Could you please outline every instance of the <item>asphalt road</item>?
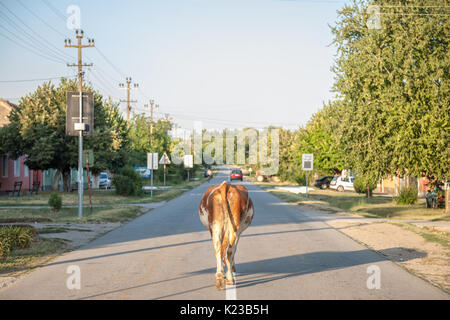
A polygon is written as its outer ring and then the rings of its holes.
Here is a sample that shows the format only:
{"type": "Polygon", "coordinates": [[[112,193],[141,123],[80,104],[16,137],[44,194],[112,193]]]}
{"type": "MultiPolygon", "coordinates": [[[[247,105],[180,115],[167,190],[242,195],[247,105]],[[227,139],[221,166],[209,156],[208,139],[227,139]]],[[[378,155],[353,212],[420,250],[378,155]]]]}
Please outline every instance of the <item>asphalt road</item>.
{"type": "MultiPolygon", "coordinates": [[[[251,225],[242,235],[236,254],[236,286],[223,291],[215,290],[215,259],[209,233],[201,224],[197,212],[200,199],[203,193],[211,184],[206,183],[114,230],[86,246],[63,255],[18,280],[6,288],[0,290],[0,299],[235,299],[445,299],[449,299],[449,295],[374,252],[327,225],[320,216],[288,204],[255,186],[244,182],[249,191],[255,207],[255,216],[251,225]],[[67,272],[73,265],[80,270],[80,289],[68,289],[67,280],[74,275],[67,272]],[[375,275],[367,271],[379,270],[379,288],[368,289],[367,280],[375,275]]],[[[223,170],[210,183],[219,183],[225,179],[227,171],[223,170]]]]}

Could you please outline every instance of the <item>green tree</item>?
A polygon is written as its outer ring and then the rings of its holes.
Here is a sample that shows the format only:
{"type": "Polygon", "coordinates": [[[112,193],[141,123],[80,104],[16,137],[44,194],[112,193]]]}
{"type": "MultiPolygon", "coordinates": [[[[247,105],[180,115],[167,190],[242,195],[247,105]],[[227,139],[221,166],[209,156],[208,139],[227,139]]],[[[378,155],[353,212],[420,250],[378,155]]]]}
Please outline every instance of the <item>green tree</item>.
{"type": "Polygon", "coordinates": [[[147,117],[143,114],[137,114],[132,119],[129,131],[129,139],[132,158],[130,164],[133,165],[146,165],[147,161],[147,152],[156,152],[161,156],[165,151],[169,155],[173,148],[173,141],[168,132],[172,129],[173,123],[167,119],[160,119],[153,123],[153,138],[152,147],[150,147],[150,126],[149,117],[147,117]]]}
{"type": "Polygon", "coordinates": [[[449,154],[448,140],[449,134],[449,93],[448,81],[450,58],[448,53],[449,26],[447,13],[442,1],[432,0],[427,1],[413,0],[392,1],[378,0],[369,3],[381,7],[381,29],[369,29],[366,24],[370,17],[367,11],[368,1],[356,1],[339,11],[339,19],[332,30],[337,51],[337,58],[333,69],[336,75],[335,90],[339,95],[341,106],[339,118],[341,119],[337,136],[343,152],[345,165],[371,180],[377,180],[386,174],[411,175],[418,176],[427,175],[446,180],[450,178],[448,162],[449,154]]]}
{"type": "MultiPolygon", "coordinates": [[[[33,170],[44,170],[52,168],[57,169],[54,184],[54,190],[61,173],[63,177],[64,190],[68,191],[70,187],[70,169],[78,167],[78,137],[66,136],[65,131],[66,91],[77,91],[77,82],[73,80],[67,80],[63,78],[57,88],[50,82],[42,84],[32,93],[21,99],[17,109],[12,110],[9,117],[10,123],[2,132],[2,139],[5,143],[4,148],[15,158],[22,155],[27,155],[26,165],[33,170]]],[[[126,134],[125,128],[117,107],[113,105],[111,101],[105,102],[99,93],[94,92],[94,135],[84,138],[84,149],[94,149],[96,163],[92,168],[94,173],[106,169],[114,169],[114,166],[120,166],[125,153],[117,152],[125,147],[127,142],[125,138],[126,134]]],[[[84,85],[83,91],[93,91],[91,87],[84,85]]]]}

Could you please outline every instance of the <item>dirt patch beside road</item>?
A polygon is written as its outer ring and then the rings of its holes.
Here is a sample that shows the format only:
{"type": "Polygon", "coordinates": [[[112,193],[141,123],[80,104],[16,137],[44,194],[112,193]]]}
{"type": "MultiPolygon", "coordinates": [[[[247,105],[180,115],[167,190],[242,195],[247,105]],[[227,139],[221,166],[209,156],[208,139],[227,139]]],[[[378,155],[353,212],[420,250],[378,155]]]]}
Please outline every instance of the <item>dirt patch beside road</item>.
{"type": "MultiPolygon", "coordinates": [[[[414,274],[436,285],[450,293],[450,251],[447,245],[427,240],[420,233],[420,231],[412,231],[412,228],[420,229],[419,227],[409,226],[405,228],[401,226],[386,222],[368,221],[353,221],[342,219],[337,220],[327,220],[328,224],[347,235],[401,265],[414,274]]],[[[439,233],[446,232],[439,230],[428,230],[427,234],[439,236],[439,233]]]]}

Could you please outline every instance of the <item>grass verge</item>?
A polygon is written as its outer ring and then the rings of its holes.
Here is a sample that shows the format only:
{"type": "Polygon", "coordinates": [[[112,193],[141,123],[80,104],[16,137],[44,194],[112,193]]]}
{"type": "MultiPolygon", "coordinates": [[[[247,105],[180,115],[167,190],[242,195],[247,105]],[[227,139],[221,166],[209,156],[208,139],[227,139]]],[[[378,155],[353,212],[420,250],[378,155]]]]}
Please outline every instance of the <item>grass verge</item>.
{"type": "Polygon", "coordinates": [[[375,196],[368,198],[364,195],[357,194],[352,192],[338,192],[330,190],[318,190],[310,191],[308,197],[302,194],[297,194],[273,188],[277,185],[269,184],[262,186],[262,187],[282,199],[288,202],[293,202],[302,205],[311,205],[330,212],[342,211],[341,212],[354,214],[370,218],[382,218],[393,219],[416,220],[441,221],[450,221],[450,215],[445,215],[445,209],[427,209],[425,206],[425,200],[421,199],[415,205],[398,205],[393,201],[393,197],[379,196],[375,196]]]}
{"type": "Polygon", "coordinates": [[[30,270],[44,263],[50,259],[56,254],[64,251],[65,244],[62,240],[56,239],[37,238],[32,242],[30,247],[25,249],[15,249],[10,252],[9,256],[4,259],[0,260],[0,275],[5,275],[12,276],[18,273],[30,270]]]}
{"type": "Polygon", "coordinates": [[[125,222],[136,217],[140,213],[140,208],[136,207],[123,207],[112,206],[108,207],[103,207],[93,208],[92,211],[88,208],[84,209],[82,218],[78,218],[78,208],[64,208],[57,212],[53,212],[49,209],[0,209],[0,223],[34,222],[55,222],[78,223],[91,223],[114,222],[125,222]]]}
{"type": "MultiPolygon", "coordinates": [[[[96,205],[100,205],[142,203],[148,203],[169,200],[180,195],[187,189],[191,189],[205,182],[207,180],[202,176],[198,176],[199,180],[180,183],[167,190],[157,190],[153,192],[153,197],[150,197],[150,193],[146,193],[140,197],[129,197],[118,195],[116,194],[114,189],[104,190],[92,190],[92,204],[96,205]]],[[[48,206],[49,197],[51,192],[46,191],[35,195],[25,195],[18,197],[0,197],[0,206],[48,206]]],[[[62,199],[63,206],[76,206],[78,203],[78,193],[76,192],[62,192],[58,193],[62,199]]],[[[83,201],[84,205],[89,204],[89,198],[88,191],[84,190],[83,201]]]]}

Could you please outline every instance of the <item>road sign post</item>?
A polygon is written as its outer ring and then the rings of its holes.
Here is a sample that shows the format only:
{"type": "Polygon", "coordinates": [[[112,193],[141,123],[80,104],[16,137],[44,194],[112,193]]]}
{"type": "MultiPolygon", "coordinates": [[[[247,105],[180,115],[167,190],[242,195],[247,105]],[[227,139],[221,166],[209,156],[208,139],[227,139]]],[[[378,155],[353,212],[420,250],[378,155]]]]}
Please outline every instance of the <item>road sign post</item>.
{"type": "Polygon", "coordinates": [[[171,162],[169,158],[166,153],[165,151],[164,153],[160,160],[159,159],[159,164],[163,164],[164,168],[164,186],[166,186],[166,165],[170,164],[171,162]]]}
{"type": "Polygon", "coordinates": [[[308,180],[308,173],[313,170],[313,154],[302,154],[302,170],[305,171],[306,171],[306,197],[308,197],[308,185],[309,187],[308,180]]]}
{"type": "Polygon", "coordinates": [[[158,168],[158,153],[147,153],[147,167],[150,171],[151,169],[151,188],[150,192],[151,194],[151,198],[153,195],[153,180],[154,170],[157,170],[158,168]]]}

